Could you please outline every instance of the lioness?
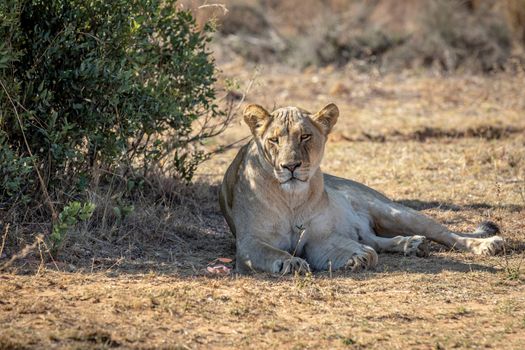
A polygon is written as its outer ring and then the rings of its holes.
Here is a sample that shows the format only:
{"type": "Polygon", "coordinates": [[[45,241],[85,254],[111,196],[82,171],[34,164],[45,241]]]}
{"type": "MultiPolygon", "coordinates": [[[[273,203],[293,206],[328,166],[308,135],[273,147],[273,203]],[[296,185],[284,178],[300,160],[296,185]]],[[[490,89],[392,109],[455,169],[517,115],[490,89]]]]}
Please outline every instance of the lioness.
{"type": "Polygon", "coordinates": [[[427,256],[428,252],[427,238],[449,247],[486,255],[496,254],[504,245],[500,236],[481,238],[498,232],[497,226],[491,223],[482,224],[475,233],[467,234],[453,233],[442,225],[416,211],[394,202],[378,192],[360,183],[322,173],[320,167],[327,137],[339,117],[337,105],[329,104],[315,115],[296,107],[279,108],[270,114],[262,106],[251,104],[244,110],[244,119],[253,134],[253,139],[240,150],[225,174],[220,193],[220,203],[222,211],[232,232],[236,237],[236,258],[237,268],[240,273],[256,270],[282,274],[307,271],[346,268],[353,270],[374,267],[378,261],[377,252],[399,252],[408,255],[427,256]]]}

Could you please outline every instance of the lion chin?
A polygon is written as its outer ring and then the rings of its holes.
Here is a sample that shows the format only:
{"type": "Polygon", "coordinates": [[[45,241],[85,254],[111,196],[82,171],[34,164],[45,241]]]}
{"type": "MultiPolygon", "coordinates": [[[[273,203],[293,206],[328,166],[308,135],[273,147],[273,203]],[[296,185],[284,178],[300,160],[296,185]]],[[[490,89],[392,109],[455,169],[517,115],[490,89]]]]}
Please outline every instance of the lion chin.
{"type": "Polygon", "coordinates": [[[286,192],[289,193],[300,193],[305,191],[308,190],[309,185],[307,181],[300,180],[296,178],[291,178],[285,182],[281,183],[281,189],[286,192]]]}

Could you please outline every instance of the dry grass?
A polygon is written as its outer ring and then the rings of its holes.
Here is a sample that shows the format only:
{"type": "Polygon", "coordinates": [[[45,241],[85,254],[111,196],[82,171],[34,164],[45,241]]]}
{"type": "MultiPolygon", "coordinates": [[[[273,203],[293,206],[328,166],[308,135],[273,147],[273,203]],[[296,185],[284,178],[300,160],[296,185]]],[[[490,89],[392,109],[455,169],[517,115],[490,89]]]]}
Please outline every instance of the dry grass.
{"type": "Polygon", "coordinates": [[[429,270],[417,272],[403,267],[414,262],[394,262],[389,270],[330,279],[326,277],[269,279],[265,276],[213,279],[203,277],[185,279],[180,277],[152,274],[108,276],[104,274],[59,274],[50,272],[38,277],[4,276],[2,283],[2,344],[6,347],[35,347],[106,348],[119,346],[141,348],[345,348],[349,347],[378,349],[391,348],[463,348],[484,347],[518,349],[524,341],[525,301],[522,285],[507,281],[491,269],[457,262],[439,263],[445,257],[434,257],[421,263],[432,266],[429,270]]]}
{"type": "MultiPolygon", "coordinates": [[[[457,230],[471,230],[481,219],[491,219],[500,224],[507,243],[506,256],[480,257],[433,246],[430,258],[381,255],[378,269],[362,273],[324,273],[302,277],[278,277],[266,275],[213,277],[205,273],[207,263],[218,257],[234,257],[234,243],[218,210],[216,194],[221,177],[237,149],[216,156],[200,168],[197,183],[185,188],[168,179],[160,180],[162,189],[132,200],[136,210],[120,223],[103,206],[115,204],[108,189],[97,189],[92,196],[100,205],[92,221],[71,236],[58,261],[40,265],[39,254],[30,255],[0,276],[0,349],[47,348],[243,348],[274,348],[429,349],[468,348],[521,349],[525,341],[525,186],[525,107],[525,77],[506,74],[487,76],[437,76],[413,71],[397,75],[361,74],[347,66],[346,70],[323,69],[298,72],[282,66],[262,67],[247,100],[272,108],[292,103],[314,111],[331,101],[339,104],[342,115],[329,144],[323,166],[325,171],[361,181],[412,207],[420,210],[457,230]]],[[[221,65],[223,78],[237,79],[242,90],[254,75],[254,69],[234,63],[221,65]]],[[[247,135],[247,128],[238,120],[227,133],[208,147],[230,143],[247,135]]],[[[2,262],[15,252],[7,250],[2,262]]],[[[33,222],[34,232],[44,230],[33,222]]]]}

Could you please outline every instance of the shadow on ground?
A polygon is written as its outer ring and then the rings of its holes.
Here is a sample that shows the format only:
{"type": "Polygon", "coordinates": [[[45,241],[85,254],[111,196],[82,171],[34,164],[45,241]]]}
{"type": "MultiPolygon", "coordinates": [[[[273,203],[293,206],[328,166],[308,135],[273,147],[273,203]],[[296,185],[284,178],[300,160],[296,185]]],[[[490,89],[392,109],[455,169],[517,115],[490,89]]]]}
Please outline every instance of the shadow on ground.
{"type": "Polygon", "coordinates": [[[519,212],[525,209],[525,206],[513,204],[507,204],[497,205],[485,203],[475,203],[464,205],[457,205],[452,203],[433,201],[423,201],[415,199],[404,199],[395,201],[395,202],[419,211],[423,210],[432,209],[436,209],[444,211],[454,211],[454,212],[466,210],[493,209],[502,209],[511,212],[519,212]]]}
{"type": "Polygon", "coordinates": [[[450,140],[464,138],[475,138],[487,140],[496,140],[508,138],[524,132],[524,129],[510,126],[504,127],[489,125],[485,125],[477,127],[462,130],[452,129],[445,129],[429,127],[422,128],[413,132],[407,133],[397,130],[393,130],[387,133],[378,133],[372,134],[364,132],[355,137],[348,137],[342,134],[334,134],[331,138],[342,139],[351,142],[381,142],[379,143],[394,141],[409,141],[424,142],[435,139],[439,140],[446,139],[450,140]]]}
{"type": "MultiPolygon", "coordinates": [[[[70,238],[57,260],[45,259],[44,264],[49,268],[67,272],[87,273],[104,272],[111,276],[126,274],[137,274],[152,273],[185,277],[207,275],[206,267],[218,258],[235,259],[235,240],[228,228],[221,214],[217,203],[218,185],[201,182],[176,188],[167,188],[164,193],[151,194],[148,201],[124,222],[119,224],[103,225],[96,218],[87,229],[78,232],[70,238]]],[[[474,271],[497,272],[495,268],[477,263],[459,261],[471,259],[462,253],[440,254],[438,245],[434,245],[431,256],[427,258],[405,257],[400,255],[382,254],[376,272],[391,272],[437,274],[445,271],[468,272],[474,271]]],[[[446,203],[415,200],[400,200],[399,203],[418,210],[435,209],[457,211],[469,209],[493,208],[493,206],[483,203],[462,206],[446,203]]],[[[20,273],[34,273],[42,264],[42,260],[36,252],[18,260],[13,266],[14,271],[20,273]]],[[[519,241],[509,242],[513,252],[525,252],[525,244],[519,241]]],[[[518,211],[524,209],[518,205],[503,207],[507,210],[518,211]]],[[[360,274],[343,273],[344,276],[360,278],[360,274]]],[[[268,278],[263,273],[260,278],[268,278]]],[[[366,276],[373,276],[373,271],[366,276]]]]}

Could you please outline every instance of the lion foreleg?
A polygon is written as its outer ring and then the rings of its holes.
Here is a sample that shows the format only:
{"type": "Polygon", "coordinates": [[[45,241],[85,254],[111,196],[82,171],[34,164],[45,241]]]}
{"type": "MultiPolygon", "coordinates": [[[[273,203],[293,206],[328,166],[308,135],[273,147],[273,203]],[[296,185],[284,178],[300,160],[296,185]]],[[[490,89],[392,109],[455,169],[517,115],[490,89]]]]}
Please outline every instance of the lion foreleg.
{"type": "Polygon", "coordinates": [[[305,246],[305,255],[307,260],[314,269],[319,270],[326,270],[331,269],[335,270],[343,268],[349,269],[353,271],[363,269],[371,268],[376,266],[378,262],[378,255],[372,247],[362,244],[343,236],[334,234],[324,239],[320,239],[316,241],[307,242],[305,246]]]}
{"type": "Polygon", "coordinates": [[[246,236],[241,239],[237,240],[237,252],[236,263],[237,269],[240,273],[244,273],[256,271],[263,271],[272,273],[285,274],[297,272],[300,273],[305,273],[310,271],[309,264],[303,259],[293,256],[289,253],[274,247],[273,246],[254,237],[246,236]]]}

